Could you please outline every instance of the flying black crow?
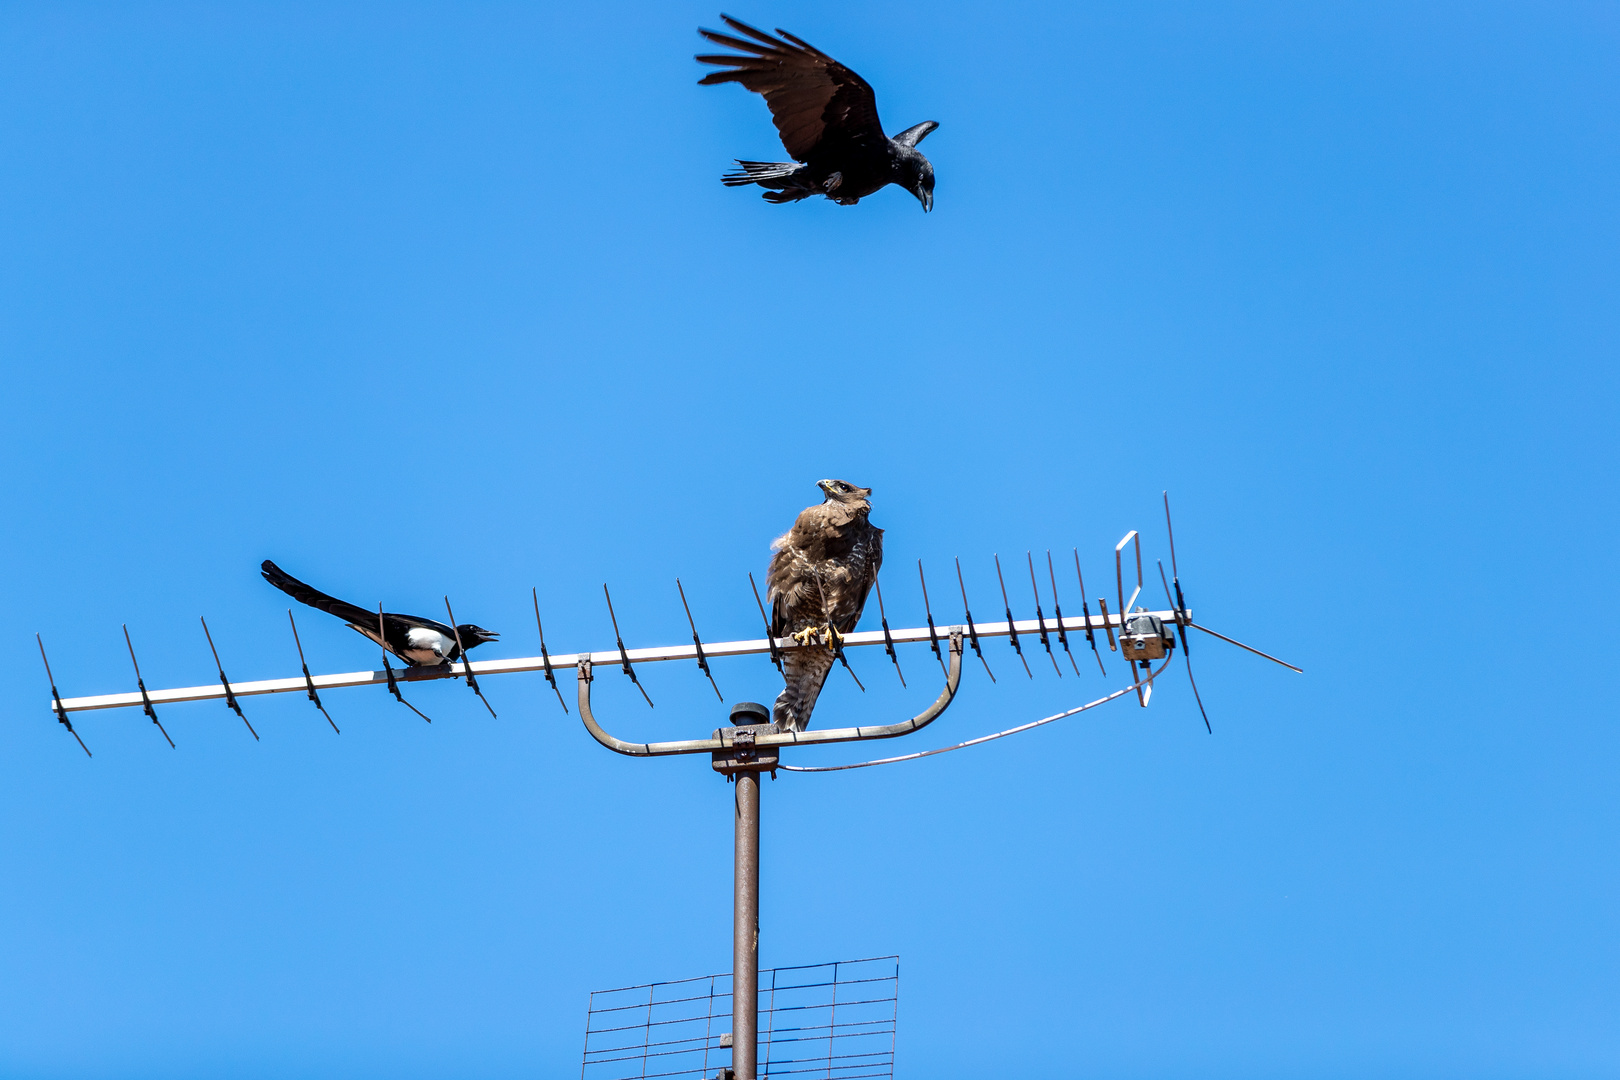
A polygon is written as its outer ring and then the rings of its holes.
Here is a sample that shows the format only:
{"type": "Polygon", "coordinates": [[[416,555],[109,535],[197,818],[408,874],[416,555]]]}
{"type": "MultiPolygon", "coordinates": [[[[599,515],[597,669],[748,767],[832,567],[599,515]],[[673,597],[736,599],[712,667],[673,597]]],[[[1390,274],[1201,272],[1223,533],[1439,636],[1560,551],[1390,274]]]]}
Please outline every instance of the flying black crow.
{"type": "Polygon", "coordinates": [[[410,666],[432,666],[461,659],[456,637],[469,649],[485,642],[498,639],[499,635],[472,624],[461,624],[453,628],[437,621],[409,615],[372,612],[323,593],[289,575],[269,559],[261,564],[261,573],[268,582],[300,602],[344,619],[350,627],[378,643],[410,666]],[[379,620],[383,637],[379,638],[379,620]]]}
{"type": "Polygon", "coordinates": [[[700,85],[736,82],[765,98],[787,152],[796,161],[778,163],[737,160],[738,169],[721,177],[726,186],[757,184],[768,189],[762,197],[776,204],[821,195],[850,206],[892,182],[912,192],[927,212],[932,209],[935,181],[931,163],[915,148],[939,123],[926,120],[888,139],[881,128],[872,88],[855,72],[786,31],[777,28],[779,39],[723,14],[723,22],[750,40],[700,28],[700,34],[714,43],[746,53],[697,55],[698,62],[724,67],[701,78],[700,85]]]}

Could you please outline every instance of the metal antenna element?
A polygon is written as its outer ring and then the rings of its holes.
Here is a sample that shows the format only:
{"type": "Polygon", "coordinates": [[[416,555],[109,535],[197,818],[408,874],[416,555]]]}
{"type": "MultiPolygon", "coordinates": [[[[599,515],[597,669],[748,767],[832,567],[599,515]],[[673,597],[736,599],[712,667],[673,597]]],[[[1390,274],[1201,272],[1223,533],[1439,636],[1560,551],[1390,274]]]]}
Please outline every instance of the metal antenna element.
{"type": "Polygon", "coordinates": [[[993,683],[997,682],[995,678],[983,656],[979,644],[976,629],[972,619],[965,591],[965,585],[960,568],[959,557],[956,561],[956,570],[964,604],[964,611],[971,645],[993,683]]]}
{"type": "Polygon", "coordinates": [[[779,649],[772,631],[770,621],[763,606],[757,586],[750,571],[748,576],[765,629],[770,658],[778,671],[782,673],[782,663],[779,649]]]}
{"type": "Polygon", "coordinates": [[[175,745],[160,722],[146,690],[128,633],[126,624],[122,628],[137,677],[137,683],[142,700],[144,713],[151,718],[152,723],[157,726],[173,750],[175,745]]]}
{"type": "MultiPolygon", "coordinates": [[[[1037,583],[1033,566],[1032,554],[1026,550],[1026,555],[1029,567],[1032,586],[1035,598],[1039,639],[1050,659],[1058,676],[1062,677],[1061,670],[1052,652],[1049,637],[1040,603],[1037,583]]],[[[1061,622],[1059,628],[1061,634],[1061,622]]]]}
{"type": "Polygon", "coordinates": [[[545,645],[538,604],[536,589],[532,586],[531,590],[539,635],[544,675],[556,695],[566,714],[570,713],[557,685],[549,655],[545,645]]]}
{"type": "Polygon", "coordinates": [[[290,607],[288,613],[300,659],[308,699],[321,711],[335,732],[340,734],[338,727],[324,708],[317,692],[301,647],[301,643],[290,607]]]}
{"type": "Polygon", "coordinates": [[[677,585],[689,623],[696,652],[696,660],[700,669],[710,682],[719,700],[723,702],[724,698],[715,683],[706,658],[683,588],[679,578],[677,578],[677,585]]]}
{"type": "Polygon", "coordinates": [[[382,607],[380,602],[378,606],[379,624],[379,643],[382,648],[382,653],[386,677],[387,687],[396,699],[427,722],[431,724],[432,720],[404,698],[399,689],[395,675],[388,657],[389,651],[386,645],[382,607]]]}
{"type": "Polygon", "coordinates": [[[244,722],[256,741],[260,741],[258,735],[240,707],[220,663],[218,655],[206,623],[206,619],[200,616],[200,620],[215,660],[220,681],[224,689],[226,705],[236,713],[244,722]]]}
{"type": "MultiPolygon", "coordinates": [[[[248,697],[302,691],[321,712],[335,732],[339,729],[324,707],[323,695],[333,688],[357,686],[382,686],[426,722],[433,720],[404,697],[404,683],[473,676],[468,686],[484,700],[482,684],[490,676],[530,672],[551,674],[548,681],[566,709],[578,713],[560,692],[559,674],[576,667],[587,681],[591,665],[617,664],[652,707],[650,689],[639,682],[641,671],[647,664],[671,661],[698,664],[717,696],[724,697],[713,669],[716,658],[773,654],[784,670],[788,648],[813,647],[827,648],[833,655],[822,659],[824,668],[836,658],[848,670],[855,666],[851,655],[860,647],[883,648],[904,686],[911,681],[898,656],[902,644],[944,645],[945,632],[950,634],[952,654],[944,674],[953,695],[959,668],[971,636],[976,654],[990,679],[998,679],[984,654],[986,638],[1013,636],[1034,638],[1044,633],[1042,647],[1056,671],[1061,672],[1063,662],[1055,657],[1055,644],[1064,644],[1073,669],[1080,667],[1070,637],[1084,633],[1102,672],[1110,674],[1103,665],[1100,637],[1107,636],[1110,646],[1132,664],[1128,672],[1135,676],[1141,663],[1165,657],[1181,640],[1172,625],[1178,623],[1190,638],[1194,629],[1203,629],[1275,663],[1287,662],[1193,622],[1193,611],[1178,605],[1174,582],[1167,576],[1173,567],[1161,567],[1160,582],[1167,590],[1172,608],[1152,611],[1131,604],[1145,593],[1142,581],[1128,598],[1111,597],[1100,601],[1098,615],[1089,610],[1090,599],[1076,551],[1076,580],[1086,615],[1078,618],[1061,608],[1052,553],[1048,551],[1048,579],[1053,588],[1054,620],[1048,618],[1031,550],[1024,560],[1029,574],[1035,611],[1030,619],[1015,619],[1010,608],[1010,591],[1005,589],[1005,569],[995,559],[1009,619],[979,625],[974,619],[960,561],[955,562],[964,618],[945,628],[934,617],[924,567],[919,563],[919,582],[927,615],[927,625],[902,626],[888,619],[886,590],[876,583],[880,625],[865,630],[846,628],[848,612],[839,611],[830,636],[802,644],[780,635],[780,627],[773,627],[754,575],[748,575],[767,637],[730,641],[706,641],[696,627],[690,597],[685,594],[684,578],[676,581],[692,637],[683,644],[668,644],[631,650],[626,646],[609,586],[603,589],[615,637],[605,650],[562,654],[551,654],[538,607],[538,589],[531,588],[531,601],[536,609],[536,627],[544,652],[538,655],[472,662],[465,654],[469,646],[477,647],[463,626],[445,630],[444,648],[426,665],[412,663],[390,648],[393,644],[415,656],[398,641],[402,625],[380,608],[374,612],[375,624],[362,614],[359,622],[383,652],[383,668],[313,676],[294,615],[289,609],[289,627],[293,632],[301,670],[292,677],[236,682],[226,675],[211,626],[201,619],[216,665],[216,675],[200,686],[148,689],[126,628],[126,638],[140,690],[81,697],[62,697],[57,687],[47,708],[71,720],[75,712],[115,708],[141,709],[154,716],[157,704],[215,700],[245,712],[248,697]],[[1117,611],[1109,600],[1123,604],[1129,611],[1117,611]],[[396,657],[405,664],[403,671],[395,670],[396,657]]],[[[1124,547],[1140,542],[1138,534],[1129,534],[1123,546],[1116,545],[1118,587],[1124,586],[1124,547]]],[[[1146,700],[1151,683],[1137,678],[1132,690],[1146,700]]],[[[654,744],[625,744],[643,747],[627,753],[661,754],[670,751],[645,749],[654,744]]],[[[806,732],[793,732],[790,741],[797,745],[805,742],[806,732]]],[[[862,727],[854,737],[868,738],[875,729],[862,727]]],[[[446,617],[455,620],[453,604],[446,598],[446,617]]],[[[766,716],[750,705],[744,710],[747,716],[766,716]]],[[[1021,653],[1030,675],[1034,674],[1026,652],[1021,653]]],[[[813,629],[824,634],[818,621],[813,629]]],[[[713,748],[729,749],[730,742],[713,748]]],[[[483,701],[493,715],[493,704],[483,701]]]]}
{"type": "Polygon", "coordinates": [[[827,605],[824,590],[818,573],[816,579],[822,607],[822,613],[827,620],[826,627],[829,639],[828,643],[836,658],[850,675],[861,691],[865,692],[864,685],[849,665],[842,646],[842,636],[833,624],[831,615],[827,605]]]}
{"type": "Polygon", "coordinates": [[[1009,629],[1009,639],[1026,671],[1026,675],[1032,679],[1033,675],[1022,652],[1006,591],[998,554],[994,558],[1001,590],[1003,594],[1006,622],[1009,629]]]}
{"type": "Polygon", "coordinates": [[[498,718],[496,713],[483,695],[470,666],[466,650],[459,635],[459,631],[447,594],[444,600],[452,629],[463,664],[465,678],[468,686],[480,699],[484,703],[492,718],[498,718]]]}
{"type": "Polygon", "coordinates": [[[36,638],[51,688],[54,710],[58,720],[76,740],[87,755],[93,757],[82,739],[74,729],[63,706],[48,662],[40,635],[36,632],[36,638]]]}
{"type": "Polygon", "coordinates": [[[1195,698],[1206,724],[1206,731],[1212,735],[1212,729],[1209,725],[1209,720],[1202,704],[1201,697],[1196,684],[1187,654],[1184,649],[1183,654],[1189,679],[1195,698]]]}
{"type": "Polygon", "coordinates": [[[922,563],[919,558],[918,563],[919,574],[925,606],[931,648],[943,671],[945,670],[945,663],[941,652],[939,639],[934,621],[931,614],[922,563]]]}
{"type": "Polygon", "coordinates": [[[1049,548],[1046,552],[1049,570],[1049,576],[1054,602],[1054,610],[1059,641],[1071,662],[1071,666],[1077,676],[1079,675],[1078,667],[1072,655],[1064,626],[1060,603],[1058,598],[1055,580],[1055,571],[1049,548]]]}
{"type": "Polygon", "coordinates": [[[848,663],[843,647],[841,634],[829,622],[829,631],[832,641],[832,646],[835,657],[842,665],[856,683],[858,688],[864,693],[865,689],[864,685],[848,663]]]}
{"type": "Polygon", "coordinates": [[[607,585],[604,582],[604,592],[615,632],[616,641],[621,661],[623,671],[642,694],[650,708],[655,707],[645,689],[641,685],[630,662],[617,625],[607,585]]]}
{"type": "Polygon", "coordinates": [[[1077,547],[1074,552],[1077,577],[1082,597],[1082,609],[1085,620],[1085,631],[1087,640],[1102,673],[1106,678],[1106,671],[1101,658],[1090,622],[1089,603],[1087,599],[1078,557],[1077,547]]]}
{"type": "Polygon", "coordinates": [[[1257,649],[1189,620],[1188,626],[1202,631],[1268,660],[1303,674],[1303,669],[1257,649]]]}
{"type": "Polygon", "coordinates": [[[885,644],[885,650],[895,667],[903,688],[907,687],[898,660],[885,611],[881,589],[880,580],[874,576],[874,585],[880,607],[880,616],[885,644]]]}
{"type": "MultiPolygon", "coordinates": [[[[1175,596],[1172,605],[1176,614],[1176,623],[1184,655],[1190,656],[1189,639],[1186,633],[1186,624],[1188,620],[1187,609],[1179,580],[1179,572],[1177,568],[1172,524],[1167,490],[1163,494],[1166,517],[1167,533],[1172,561],[1172,574],[1175,596]]],[[[1160,568],[1162,577],[1162,562],[1160,568]]]]}
{"type": "MultiPolygon", "coordinates": [[[[1196,686],[1196,682],[1193,678],[1189,655],[1184,646],[1183,653],[1187,670],[1193,691],[1208,732],[1212,734],[1212,728],[1196,686]]],[[[1175,609],[1175,602],[1171,595],[1170,585],[1166,579],[1161,560],[1157,560],[1158,568],[1165,591],[1168,603],[1175,609]]],[[[1176,610],[1177,626],[1181,632],[1182,640],[1185,641],[1185,631],[1181,629],[1180,620],[1180,611],[1176,610]]]]}

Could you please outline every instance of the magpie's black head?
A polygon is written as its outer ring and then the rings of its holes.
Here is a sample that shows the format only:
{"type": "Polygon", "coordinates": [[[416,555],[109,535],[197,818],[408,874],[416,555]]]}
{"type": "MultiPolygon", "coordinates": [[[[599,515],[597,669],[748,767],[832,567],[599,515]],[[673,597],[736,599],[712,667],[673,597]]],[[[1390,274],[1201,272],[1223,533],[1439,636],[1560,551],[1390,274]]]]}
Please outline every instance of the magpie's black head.
{"type": "Polygon", "coordinates": [[[474,624],[460,624],[455,628],[464,648],[469,650],[474,647],[486,642],[498,640],[499,634],[495,632],[489,631],[474,624]]]}

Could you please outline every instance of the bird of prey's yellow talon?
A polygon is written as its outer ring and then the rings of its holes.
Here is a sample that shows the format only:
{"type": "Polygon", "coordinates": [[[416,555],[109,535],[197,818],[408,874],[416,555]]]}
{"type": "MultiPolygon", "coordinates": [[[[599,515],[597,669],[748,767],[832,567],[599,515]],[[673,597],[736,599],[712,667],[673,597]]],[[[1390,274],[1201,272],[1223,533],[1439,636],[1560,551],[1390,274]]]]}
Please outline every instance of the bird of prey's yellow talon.
{"type": "Polygon", "coordinates": [[[836,649],[841,637],[831,623],[808,627],[791,635],[792,639],[802,646],[808,646],[821,643],[830,649],[836,649]]]}

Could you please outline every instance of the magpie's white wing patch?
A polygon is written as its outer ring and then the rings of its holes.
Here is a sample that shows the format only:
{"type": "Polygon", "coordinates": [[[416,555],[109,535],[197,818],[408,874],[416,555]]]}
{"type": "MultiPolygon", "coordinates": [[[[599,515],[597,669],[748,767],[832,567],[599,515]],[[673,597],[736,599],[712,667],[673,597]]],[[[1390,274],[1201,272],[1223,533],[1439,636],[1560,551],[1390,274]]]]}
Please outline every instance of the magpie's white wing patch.
{"type": "Polygon", "coordinates": [[[418,664],[435,665],[443,662],[453,649],[455,643],[453,638],[439,631],[428,628],[419,627],[410,629],[406,636],[406,647],[401,654],[404,658],[418,664]]]}

